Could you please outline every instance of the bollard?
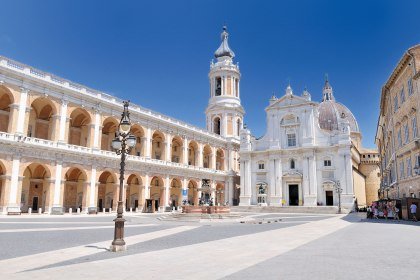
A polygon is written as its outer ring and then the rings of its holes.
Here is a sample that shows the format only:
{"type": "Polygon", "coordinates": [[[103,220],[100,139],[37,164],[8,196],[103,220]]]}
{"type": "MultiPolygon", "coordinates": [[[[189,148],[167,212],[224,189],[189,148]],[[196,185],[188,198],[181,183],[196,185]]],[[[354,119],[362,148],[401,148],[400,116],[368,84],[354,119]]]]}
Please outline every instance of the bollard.
{"type": "Polygon", "coordinates": [[[107,208],[102,208],[102,212],[105,213],[106,209],[107,208]]]}
{"type": "Polygon", "coordinates": [[[130,213],[134,212],[132,211],[132,207],[130,207],[130,213]]]}
{"type": "Polygon", "coordinates": [[[80,208],[77,208],[77,214],[80,214],[80,208]]]}
{"type": "Polygon", "coordinates": [[[113,212],[112,211],[112,208],[109,208],[109,213],[113,212]]]}
{"type": "Polygon", "coordinates": [[[139,210],[138,206],[137,208],[136,206],[135,212],[137,213],[139,210]]]}
{"type": "Polygon", "coordinates": [[[28,210],[28,214],[31,215],[32,213],[32,208],[29,208],[28,210]]]}
{"type": "Polygon", "coordinates": [[[39,208],[38,211],[39,214],[43,213],[42,212],[42,208],[39,208]]]}
{"type": "Polygon", "coordinates": [[[72,214],[72,208],[69,208],[69,214],[72,214]]]}

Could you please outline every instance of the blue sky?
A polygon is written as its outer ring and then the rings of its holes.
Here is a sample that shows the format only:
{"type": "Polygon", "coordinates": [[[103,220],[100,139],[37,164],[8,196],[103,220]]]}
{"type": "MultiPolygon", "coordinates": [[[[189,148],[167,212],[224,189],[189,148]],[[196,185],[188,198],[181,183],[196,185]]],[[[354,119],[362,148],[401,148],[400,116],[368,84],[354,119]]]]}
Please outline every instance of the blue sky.
{"type": "Polygon", "coordinates": [[[419,42],[419,1],[196,1],[1,1],[2,13],[0,20],[0,54],[49,72],[132,101],[138,104],[202,127],[206,126],[204,111],[207,105],[209,93],[208,72],[211,59],[220,42],[221,27],[226,22],[230,36],[230,46],[234,50],[242,72],[241,89],[241,100],[246,111],[245,122],[257,137],[265,133],[265,108],[271,95],[282,96],[290,78],[294,94],[300,94],[306,86],[316,101],[321,99],[324,74],[328,73],[337,100],[349,107],[358,121],[363,134],[363,142],[366,147],[374,147],[374,141],[381,88],[405,50],[419,42]]]}

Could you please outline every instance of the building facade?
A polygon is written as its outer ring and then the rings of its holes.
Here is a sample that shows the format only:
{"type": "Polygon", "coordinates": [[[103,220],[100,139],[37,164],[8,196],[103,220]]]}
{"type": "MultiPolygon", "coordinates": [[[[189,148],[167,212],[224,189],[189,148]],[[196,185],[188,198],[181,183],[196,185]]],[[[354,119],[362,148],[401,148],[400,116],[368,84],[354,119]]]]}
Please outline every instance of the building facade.
{"type": "MultiPolygon", "coordinates": [[[[357,202],[359,206],[366,206],[366,179],[375,181],[375,175],[377,184],[367,186],[376,192],[379,184],[378,174],[361,168],[365,164],[362,160],[361,135],[356,119],[347,107],[335,100],[332,87],[326,78],[323,90],[323,97],[320,103],[313,101],[309,92],[305,90],[301,95],[295,95],[289,85],[286,90],[285,95],[280,98],[272,97],[269,102],[269,106],[265,109],[267,116],[267,129],[264,136],[257,139],[251,135],[250,129],[241,130],[241,146],[240,150],[241,170],[241,184],[240,205],[304,206],[331,205],[338,205],[340,198],[342,206],[348,210],[352,209],[357,202]]],[[[375,171],[379,171],[377,164],[375,171]]]]}
{"type": "MultiPolygon", "coordinates": [[[[33,211],[46,213],[110,211],[116,211],[118,196],[118,178],[120,158],[111,148],[110,144],[115,134],[123,108],[121,99],[39,70],[4,57],[0,57],[0,213],[15,213],[33,211]]],[[[152,200],[154,208],[177,206],[186,200],[195,205],[204,194],[213,198],[216,204],[235,204],[238,199],[237,185],[239,168],[239,131],[242,127],[243,111],[240,101],[239,81],[240,77],[239,67],[232,62],[234,56],[227,43],[228,35],[224,27],[221,45],[215,54],[217,62],[211,64],[209,76],[211,96],[207,110],[207,131],[134,104],[129,107],[133,133],[138,142],[127,158],[124,197],[127,209],[143,209],[146,200],[152,200]],[[204,179],[210,181],[210,188],[204,191],[200,185],[204,179]]]]}
{"type": "Polygon", "coordinates": [[[420,84],[420,45],[416,45],[405,52],[388,79],[382,88],[380,103],[380,111],[375,141],[380,154],[381,178],[381,193],[384,198],[420,197],[420,147],[419,126],[418,122],[419,118],[420,98],[419,90],[420,84]]]}

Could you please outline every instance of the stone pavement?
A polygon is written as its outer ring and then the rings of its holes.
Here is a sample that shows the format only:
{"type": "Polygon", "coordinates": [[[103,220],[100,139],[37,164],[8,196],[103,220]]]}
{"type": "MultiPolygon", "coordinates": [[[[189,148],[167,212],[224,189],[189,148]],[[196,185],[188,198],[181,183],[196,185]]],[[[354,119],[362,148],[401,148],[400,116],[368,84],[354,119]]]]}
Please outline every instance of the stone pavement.
{"type": "Polygon", "coordinates": [[[0,254],[0,279],[186,279],[360,279],[373,277],[387,279],[399,277],[405,279],[419,279],[420,271],[417,264],[420,256],[420,223],[397,223],[361,221],[361,217],[354,214],[348,216],[280,213],[247,213],[255,218],[280,218],[282,222],[267,224],[212,224],[160,222],[155,216],[135,215],[127,218],[127,237],[128,251],[120,253],[107,252],[112,236],[112,217],[37,219],[18,218],[14,219],[0,219],[0,247],[4,248],[0,254]],[[45,235],[50,238],[51,246],[45,249],[45,235]],[[38,248],[30,242],[41,242],[38,248]],[[13,246],[5,245],[13,242],[13,246]],[[28,245],[32,250],[26,250],[28,245]]]}

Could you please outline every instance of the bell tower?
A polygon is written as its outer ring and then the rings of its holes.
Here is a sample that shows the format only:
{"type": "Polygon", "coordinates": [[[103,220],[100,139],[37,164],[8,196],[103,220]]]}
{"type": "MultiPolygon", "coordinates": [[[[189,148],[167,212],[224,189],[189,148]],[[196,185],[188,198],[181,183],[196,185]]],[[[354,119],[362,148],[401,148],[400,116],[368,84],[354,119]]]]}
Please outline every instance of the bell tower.
{"type": "Polygon", "coordinates": [[[211,62],[209,75],[210,89],[210,97],[208,106],[206,112],[207,130],[228,138],[235,138],[239,140],[239,133],[243,126],[243,119],[244,111],[240,101],[240,79],[241,75],[239,69],[239,65],[233,63],[234,53],[230,48],[228,44],[228,33],[225,25],[221,34],[221,43],[219,47],[215,52],[214,55],[217,60],[215,63],[211,62]]]}

